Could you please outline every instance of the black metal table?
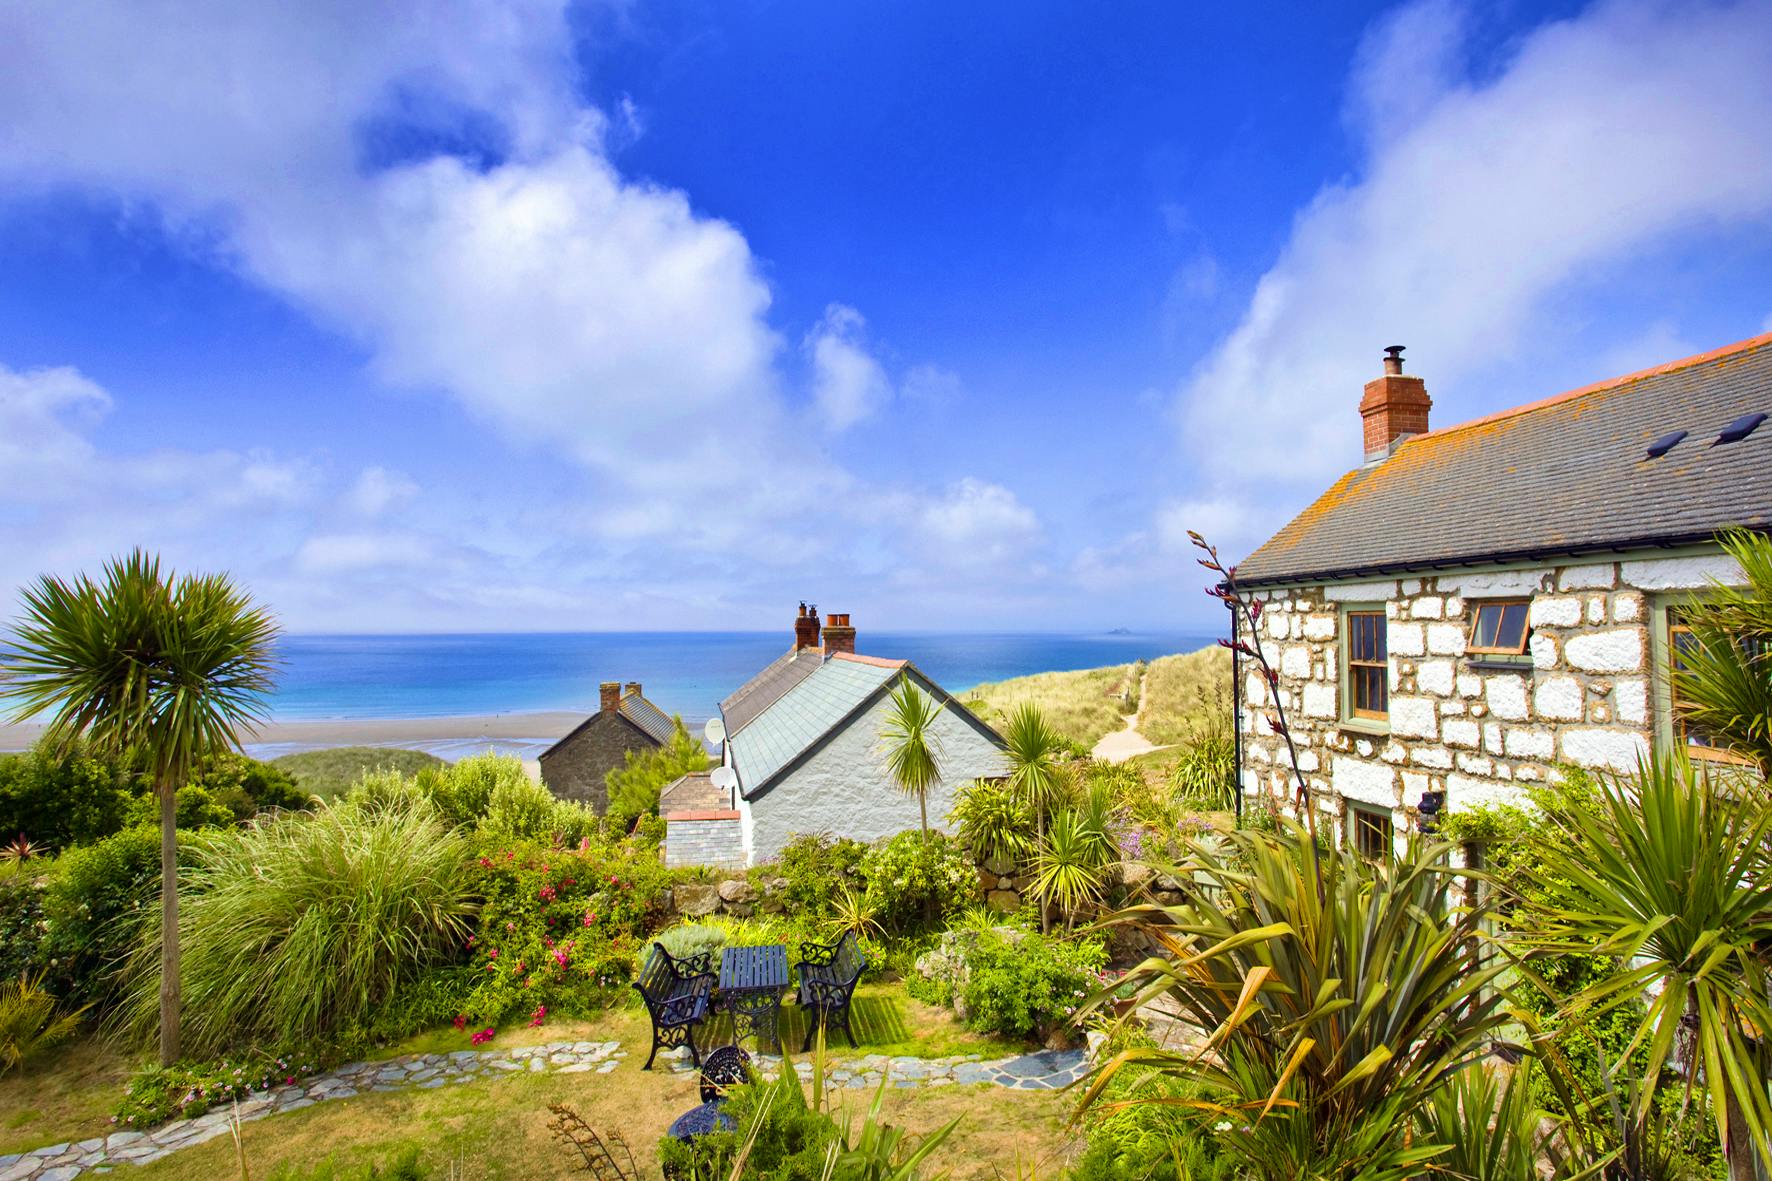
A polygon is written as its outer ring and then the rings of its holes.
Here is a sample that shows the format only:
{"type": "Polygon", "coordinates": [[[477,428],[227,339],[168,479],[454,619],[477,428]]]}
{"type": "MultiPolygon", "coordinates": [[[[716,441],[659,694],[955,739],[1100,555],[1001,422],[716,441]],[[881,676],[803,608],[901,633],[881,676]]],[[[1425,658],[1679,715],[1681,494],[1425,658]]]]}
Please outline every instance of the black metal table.
{"type": "Polygon", "coordinates": [[[771,1045],[779,1049],[779,1018],[782,998],[788,987],[789,974],[784,944],[747,947],[727,947],[722,952],[718,990],[719,1005],[732,1016],[734,1044],[742,1035],[742,1030],[747,1029],[757,1037],[760,1049],[766,1036],[771,1045]]]}

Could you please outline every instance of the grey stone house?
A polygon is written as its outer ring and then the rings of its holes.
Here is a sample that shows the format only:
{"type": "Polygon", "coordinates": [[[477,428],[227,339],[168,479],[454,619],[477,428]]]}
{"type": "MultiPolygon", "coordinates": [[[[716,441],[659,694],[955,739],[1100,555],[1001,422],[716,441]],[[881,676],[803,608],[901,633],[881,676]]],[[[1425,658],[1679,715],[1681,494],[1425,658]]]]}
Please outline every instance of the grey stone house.
{"type": "Polygon", "coordinates": [[[600,686],[600,709],[540,755],[542,781],[556,797],[586,803],[601,815],[608,809],[606,773],[623,765],[627,751],[657,749],[670,739],[674,721],[644,697],[640,683],[603,682],[600,686]]]}
{"type": "MultiPolygon", "coordinates": [[[[1651,744],[1684,744],[1698,758],[1724,758],[1674,716],[1668,672],[1681,644],[1680,604],[1712,582],[1738,583],[1741,571],[1713,543],[1723,527],[1772,527],[1772,334],[1447,428],[1429,430],[1430,401],[1422,379],[1402,373],[1401,349],[1389,350],[1384,373],[1364,388],[1365,460],[1236,568],[1236,581],[1263,604],[1255,638],[1273,665],[1315,807],[1348,840],[1375,854],[1434,813],[1515,799],[1563,765],[1629,772],[1651,744]]],[[[1290,800],[1295,795],[1284,745],[1272,726],[1266,684],[1247,674],[1236,693],[1243,788],[1290,800]]]]}
{"type": "Polygon", "coordinates": [[[816,609],[802,605],[794,628],[794,646],[720,703],[725,735],[720,758],[732,777],[725,807],[667,816],[667,861],[681,863],[671,846],[696,841],[699,854],[714,863],[750,865],[769,860],[795,835],[820,832],[867,841],[919,827],[919,802],[895,789],[886,771],[880,735],[890,711],[892,691],[908,678],[940,706],[933,732],[939,748],[940,783],[927,794],[930,828],[944,829],[959,786],[971,780],[1007,774],[1002,738],[910,662],[858,655],[848,615],[832,614],[822,625],[816,609]],[[716,824],[724,834],[712,843],[702,835],[716,824]]]}

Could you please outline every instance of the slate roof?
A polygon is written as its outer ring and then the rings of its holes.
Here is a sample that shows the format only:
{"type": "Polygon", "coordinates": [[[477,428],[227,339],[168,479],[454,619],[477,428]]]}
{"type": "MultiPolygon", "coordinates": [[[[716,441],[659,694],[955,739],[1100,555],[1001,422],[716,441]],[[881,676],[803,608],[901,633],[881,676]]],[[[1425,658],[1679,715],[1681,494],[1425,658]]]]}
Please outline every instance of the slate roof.
{"type": "Polygon", "coordinates": [[[739,774],[741,792],[748,798],[763,790],[777,773],[856,711],[898,675],[907,662],[836,656],[820,662],[734,734],[729,722],[728,762],[739,774]]]}
{"type": "Polygon", "coordinates": [[[674,727],[673,720],[640,694],[628,693],[621,697],[618,707],[621,714],[662,745],[670,740],[674,727]]]}
{"type": "Polygon", "coordinates": [[[720,703],[721,716],[729,735],[735,735],[795,686],[824,664],[822,652],[814,647],[789,651],[774,661],[720,703]]]}
{"type": "Polygon", "coordinates": [[[1704,542],[1726,525],[1772,529],[1772,420],[1738,442],[1712,446],[1722,428],[1746,414],[1772,413],[1772,334],[1406,440],[1385,462],[1352,470],[1236,568],[1240,585],[1325,581],[1380,573],[1704,542]],[[1646,457],[1649,443],[1677,429],[1690,434],[1662,458],[1646,457]]]}

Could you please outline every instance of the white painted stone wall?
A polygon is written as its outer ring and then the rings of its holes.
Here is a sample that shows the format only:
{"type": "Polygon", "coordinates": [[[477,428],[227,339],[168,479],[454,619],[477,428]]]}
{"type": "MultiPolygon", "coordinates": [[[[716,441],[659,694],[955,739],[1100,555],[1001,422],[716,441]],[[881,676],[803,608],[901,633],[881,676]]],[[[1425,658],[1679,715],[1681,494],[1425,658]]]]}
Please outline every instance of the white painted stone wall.
{"type": "MultiPolygon", "coordinates": [[[[890,697],[883,697],[765,795],[748,802],[748,836],[751,864],[771,860],[795,834],[823,832],[867,842],[919,827],[918,799],[896,790],[884,768],[885,751],[879,737],[891,708],[890,697]]],[[[1007,762],[1000,749],[948,706],[939,714],[932,731],[941,745],[937,756],[943,779],[927,796],[929,827],[948,832],[947,813],[953,808],[958,787],[976,778],[1007,775],[1007,762]]]]}
{"type": "MultiPolygon", "coordinates": [[[[1399,838],[1416,826],[1423,793],[1441,791],[1452,812],[1522,798],[1524,786],[1544,782],[1563,764],[1598,770],[1631,771],[1653,738],[1653,682],[1650,602],[1653,597],[1704,588],[1712,577],[1738,583],[1741,571],[1724,557],[1623,556],[1622,561],[1510,570],[1472,571],[1264,592],[1259,644],[1273,665],[1308,785],[1321,813],[1345,819],[1348,801],[1389,809],[1399,838]],[[1386,608],[1390,695],[1389,733],[1370,733],[1340,722],[1340,613],[1343,603],[1383,602],[1386,608]],[[1485,599],[1529,597],[1531,667],[1516,672],[1473,667],[1464,649],[1475,605],[1485,599]]],[[[1290,801],[1296,796],[1284,743],[1273,730],[1269,689],[1252,670],[1243,685],[1246,790],[1290,801]]]]}

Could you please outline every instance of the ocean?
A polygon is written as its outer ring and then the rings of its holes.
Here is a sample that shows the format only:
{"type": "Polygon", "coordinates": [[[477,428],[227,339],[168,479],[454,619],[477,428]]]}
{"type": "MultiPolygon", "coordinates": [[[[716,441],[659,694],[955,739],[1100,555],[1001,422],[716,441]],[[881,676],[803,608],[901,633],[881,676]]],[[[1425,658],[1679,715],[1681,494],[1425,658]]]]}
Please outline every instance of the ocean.
{"type": "MultiPolygon", "coordinates": [[[[280,671],[270,710],[275,721],[426,718],[548,711],[594,712],[600,681],[641,682],[645,696],[668,713],[680,713],[692,728],[715,714],[718,702],[782,652],[792,640],[785,629],[778,633],[615,633],[399,635],[289,635],[279,643],[280,671]]],[[[1003,634],[863,632],[857,649],[869,655],[909,659],[945,689],[958,695],[980,683],[1040,672],[1091,668],[1195,650],[1213,642],[1215,637],[1177,633],[1003,634]]]]}

